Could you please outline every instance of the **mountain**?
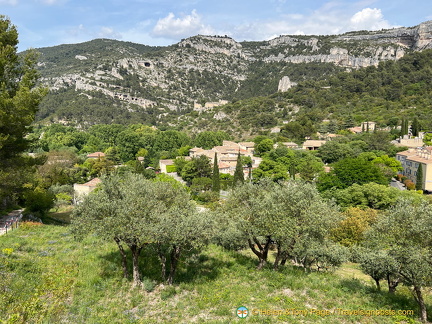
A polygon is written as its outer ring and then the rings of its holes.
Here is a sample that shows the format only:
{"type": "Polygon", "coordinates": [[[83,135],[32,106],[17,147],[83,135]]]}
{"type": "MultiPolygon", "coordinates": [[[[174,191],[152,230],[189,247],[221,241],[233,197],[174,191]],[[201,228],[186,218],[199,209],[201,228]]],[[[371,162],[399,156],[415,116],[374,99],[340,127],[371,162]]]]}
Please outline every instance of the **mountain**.
{"type": "Polygon", "coordinates": [[[38,121],[80,124],[82,128],[95,123],[128,123],[141,122],[155,125],[176,126],[182,123],[193,123],[193,116],[225,103],[258,96],[266,96],[281,90],[285,91],[295,84],[309,80],[324,80],[341,71],[351,71],[370,66],[378,66],[379,62],[398,60],[408,53],[432,48],[432,20],[413,27],[370,32],[361,31],[329,36],[290,36],[284,35],[268,41],[250,42],[238,42],[228,36],[194,36],[183,40],[173,46],[156,47],[105,39],[99,39],[79,44],[63,45],[37,49],[41,54],[38,66],[41,76],[41,82],[49,87],[50,91],[41,106],[38,116],[38,121]]]}

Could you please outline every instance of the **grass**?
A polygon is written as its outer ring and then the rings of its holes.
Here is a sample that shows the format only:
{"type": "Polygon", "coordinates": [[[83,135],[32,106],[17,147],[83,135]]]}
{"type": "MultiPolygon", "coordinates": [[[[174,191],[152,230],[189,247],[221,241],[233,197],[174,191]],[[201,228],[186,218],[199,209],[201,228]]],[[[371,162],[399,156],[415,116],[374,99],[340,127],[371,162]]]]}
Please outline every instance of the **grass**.
{"type": "MultiPolygon", "coordinates": [[[[417,307],[407,289],[400,288],[394,297],[384,292],[377,292],[369,278],[363,275],[354,264],[347,264],[334,273],[307,273],[295,267],[287,266],[276,272],[268,268],[256,272],[256,260],[248,254],[225,250],[221,247],[210,245],[197,255],[192,255],[182,262],[174,286],[160,285],[159,264],[154,256],[144,257],[149,252],[144,250],[141,267],[145,276],[143,288],[132,288],[130,281],[122,278],[119,255],[115,244],[103,242],[92,236],[78,241],[73,238],[67,226],[43,225],[23,225],[17,230],[0,237],[0,323],[205,323],[233,323],[237,322],[262,323],[413,323],[418,316],[417,307]],[[328,315],[310,314],[311,309],[332,311],[338,308],[353,310],[374,310],[378,309],[415,310],[415,316],[382,316],[328,315]],[[250,315],[245,319],[236,318],[235,309],[243,305],[250,310],[283,310],[287,309],[308,310],[309,315],[250,315]]],[[[431,304],[432,300],[429,295],[426,303],[431,304]]]]}
{"type": "Polygon", "coordinates": [[[67,205],[57,209],[52,209],[43,219],[45,224],[51,224],[55,225],[64,224],[69,224],[71,220],[71,215],[73,211],[73,206],[71,205],[67,205]]]}

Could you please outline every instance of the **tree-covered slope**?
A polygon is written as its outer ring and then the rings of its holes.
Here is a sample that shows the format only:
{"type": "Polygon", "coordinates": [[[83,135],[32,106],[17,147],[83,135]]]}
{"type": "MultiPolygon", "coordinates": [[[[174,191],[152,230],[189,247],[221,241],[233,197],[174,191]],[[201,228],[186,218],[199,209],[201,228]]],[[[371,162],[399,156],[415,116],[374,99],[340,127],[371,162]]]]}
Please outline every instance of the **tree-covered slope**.
{"type": "MultiPolygon", "coordinates": [[[[409,53],[430,48],[431,22],[425,22],[418,26],[373,32],[361,31],[329,36],[290,36],[284,35],[268,41],[248,42],[238,42],[228,36],[193,36],[171,46],[155,47],[105,39],[99,39],[79,44],[73,44],[37,49],[40,53],[39,71],[43,77],[41,82],[51,88],[46,100],[42,105],[38,120],[49,119],[76,123],[91,118],[91,123],[108,121],[92,117],[92,111],[98,100],[108,116],[118,115],[119,111],[137,111],[136,105],[142,108],[141,120],[147,122],[150,118],[144,116],[151,107],[157,110],[157,122],[164,123],[165,116],[171,119],[197,108],[194,103],[214,102],[221,100],[235,101],[257,96],[266,96],[276,92],[281,78],[287,76],[296,83],[312,80],[325,80],[335,73],[345,70],[356,70],[364,67],[377,66],[380,61],[395,61],[409,53]],[[93,101],[85,112],[81,111],[82,101],[72,98],[73,93],[75,97],[86,96],[93,101]],[[67,104],[62,98],[65,91],[70,95],[67,104]],[[116,101],[113,105],[108,104],[103,98],[116,101]]],[[[127,117],[120,117],[127,123],[127,117]]]]}
{"type": "Polygon", "coordinates": [[[376,67],[368,67],[349,72],[337,73],[323,80],[308,80],[303,82],[283,93],[279,92],[265,97],[256,97],[238,101],[200,113],[191,113],[183,117],[183,127],[190,125],[189,129],[215,129],[229,131],[238,135],[245,134],[256,134],[276,126],[280,126],[284,135],[290,138],[289,134],[302,133],[302,128],[308,128],[309,133],[303,135],[308,136],[319,130],[327,130],[330,124],[332,132],[357,125],[364,121],[375,121],[382,127],[388,126],[393,127],[400,125],[402,118],[412,121],[417,118],[423,130],[432,130],[432,124],[429,117],[432,104],[432,50],[425,51],[408,54],[396,62],[382,62],[376,67]]]}
{"type": "Polygon", "coordinates": [[[303,113],[314,114],[322,114],[325,118],[332,119],[340,123],[347,122],[351,117],[357,122],[369,120],[377,122],[383,126],[395,126],[399,119],[406,118],[412,120],[417,117],[425,129],[431,129],[430,114],[432,87],[432,50],[412,53],[395,62],[381,62],[378,67],[369,67],[346,73],[339,73],[325,80],[304,82],[284,95],[292,103],[303,106],[303,113]]]}

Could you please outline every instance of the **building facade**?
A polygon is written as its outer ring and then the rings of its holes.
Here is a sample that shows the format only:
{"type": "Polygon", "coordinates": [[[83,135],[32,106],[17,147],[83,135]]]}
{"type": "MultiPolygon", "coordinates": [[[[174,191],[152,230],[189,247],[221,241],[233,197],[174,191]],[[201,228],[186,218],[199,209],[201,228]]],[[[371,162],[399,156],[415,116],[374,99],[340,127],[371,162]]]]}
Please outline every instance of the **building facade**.
{"type": "Polygon", "coordinates": [[[401,162],[403,169],[402,174],[409,179],[415,183],[417,182],[417,173],[421,164],[423,177],[422,182],[422,189],[429,192],[432,192],[432,147],[430,146],[428,147],[421,147],[400,152],[396,154],[396,159],[401,162]]]}

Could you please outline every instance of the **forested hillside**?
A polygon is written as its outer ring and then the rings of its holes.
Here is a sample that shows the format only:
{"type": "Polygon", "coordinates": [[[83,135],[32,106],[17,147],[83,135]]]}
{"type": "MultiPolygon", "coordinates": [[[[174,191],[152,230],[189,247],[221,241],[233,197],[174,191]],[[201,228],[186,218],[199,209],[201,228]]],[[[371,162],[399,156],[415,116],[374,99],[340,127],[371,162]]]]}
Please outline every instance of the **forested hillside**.
{"type": "MultiPolygon", "coordinates": [[[[430,21],[414,27],[370,32],[362,31],[330,36],[280,36],[268,41],[238,42],[228,36],[193,36],[171,46],[156,47],[104,39],[99,39],[79,44],[64,45],[38,49],[40,53],[38,69],[42,77],[41,82],[50,88],[50,92],[42,103],[37,117],[39,121],[46,123],[57,121],[87,127],[96,123],[129,123],[142,122],[160,127],[168,126],[184,128],[186,124],[192,131],[201,127],[203,122],[196,123],[197,115],[205,110],[208,127],[212,127],[213,107],[221,100],[233,103],[259,96],[268,96],[278,92],[279,81],[288,76],[292,84],[301,83],[294,94],[282,97],[284,104],[275,106],[290,109],[290,103],[306,107],[305,113],[312,113],[314,125],[326,118],[336,109],[345,108],[342,112],[331,117],[343,122],[347,111],[354,113],[353,119],[356,123],[365,116],[357,111],[364,105],[390,110],[415,106],[400,101],[399,84],[380,75],[377,81],[371,73],[380,62],[388,62],[380,67],[393,76],[392,63],[411,53],[430,49],[430,21]],[[365,98],[345,98],[336,105],[336,101],[344,91],[365,94],[370,90],[369,97],[383,96],[386,102],[365,98]],[[340,72],[345,72],[338,83],[331,76],[340,72]],[[348,75],[351,71],[358,71],[353,82],[348,75]],[[380,85],[387,87],[381,94],[378,89],[380,85]],[[328,90],[320,91],[322,87],[332,87],[328,90]],[[359,82],[365,84],[359,88],[359,82]]],[[[280,123],[279,119],[259,122],[255,125],[240,120],[243,129],[236,132],[246,134],[280,123]]],[[[417,95],[416,86],[407,90],[407,95],[417,95]]],[[[217,121],[223,119],[223,114],[216,116],[217,121]]],[[[385,122],[387,115],[380,118],[385,122]]],[[[402,69],[403,74],[410,72],[402,69]]]]}
{"type": "Polygon", "coordinates": [[[249,77],[249,82],[239,88],[238,96],[250,98],[241,100],[235,100],[227,105],[196,111],[192,109],[180,110],[150,106],[146,108],[131,103],[128,109],[124,108],[122,99],[106,97],[102,92],[95,90],[77,96],[76,90],[69,88],[58,89],[55,96],[47,96],[41,106],[38,115],[47,122],[52,122],[59,118],[66,120],[75,121],[72,125],[90,126],[96,123],[119,123],[123,124],[142,123],[164,129],[168,126],[193,133],[199,130],[219,130],[228,131],[239,138],[258,133],[279,125],[284,127],[312,125],[315,131],[325,128],[330,123],[340,130],[357,125],[363,121],[375,121],[382,127],[387,126],[394,127],[400,124],[402,117],[412,121],[417,116],[423,129],[428,130],[432,128],[428,115],[431,104],[431,93],[432,49],[408,54],[399,60],[382,62],[377,67],[371,66],[348,72],[337,72],[337,67],[330,68],[317,64],[293,64],[284,68],[296,67],[290,71],[299,76],[302,67],[311,78],[284,92],[279,92],[263,97],[248,97],[252,94],[260,94],[259,88],[265,93],[276,87],[276,81],[281,74],[275,64],[255,64],[254,72],[249,77]],[[278,75],[267,82],[266,75],[278,75]],[[283,126],[289,121],[296,123],[283,126]]]}
{"type": "Polygon", "coordinates": [[[412,119],[417,116],[424,128],[430,130],[432,126],[429,116],[432,102],[432,49],[407,55],[395,62],[381,62],[377,68],[369,67],[350,72],[340,73],[323,81],[312,81],[304,82],[284,95],[294,103],[303,107],[302,112],[314,116],[321,116],[342,123],[352,119],[357,122],[371,120],[377,122],[383,126],[395,126],[400,118],[412,119]]]}
{"type": "MultiPolygon", "coordinates": [[[[413,120],[417,117],[423,130],[432,130],[432,125],[429,116],[432,103],[432,49],[406,55],[398,61],[381,62],[377,67],[369,67],[349,72],[337,73],[323,80],[307,80],[283,93],[279,92],[265,97],[255,97],[235,102],[203,112],[191,112],[181,118],[180,127],[192,131],[199,129],[230,131],[238,137],[266,131],[275,126],[280,126],[285,137],[293,139],[312,135],[315,131],[327,132],[330,124],[333,132],[358,125],[364,121],[375,121],[381,127],[395,127],[401,124],[401,119],[413,120]]],[[[175,123],[173,118],[170,123],[175,123]]]]}

